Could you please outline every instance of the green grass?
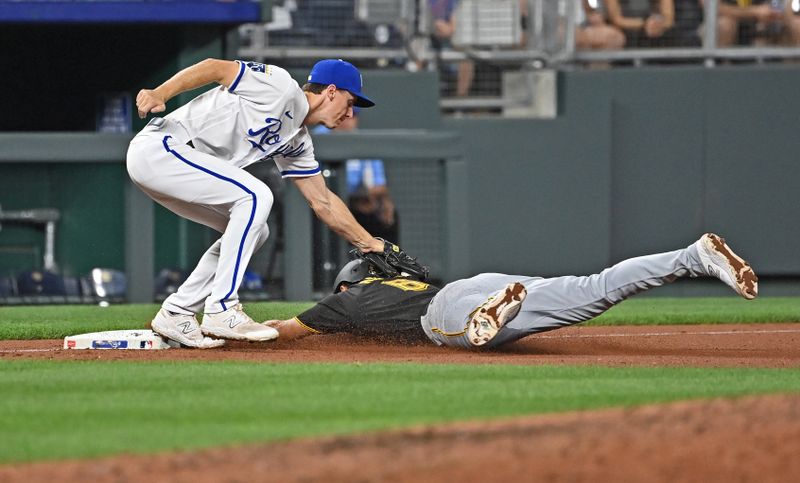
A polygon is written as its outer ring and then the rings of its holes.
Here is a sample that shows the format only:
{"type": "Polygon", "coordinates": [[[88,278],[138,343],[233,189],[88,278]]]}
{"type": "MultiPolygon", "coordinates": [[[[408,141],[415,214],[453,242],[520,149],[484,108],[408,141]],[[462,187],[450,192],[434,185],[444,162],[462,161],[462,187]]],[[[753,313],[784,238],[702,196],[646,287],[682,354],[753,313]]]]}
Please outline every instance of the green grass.
{"type": "Polygon", "coordinates": [[[588,324],[595,325],[644,325],[738,323],[759,323],[800,322],[800,297],[764,297],[749,301],[734,296],[724,297],[643,298],[628,300],[616,306],[588,324]]]}
{"type": "Polygon", "coordinates": [[[315,435],[355,432],[457,420],[484,419],[527,414],[643,404],[693,398],[779,392],[800,392],[800,369],[774,369],[627,368],[470,365],[378,364],[262,364],[235,362],[200,363],[196,362],[169,363],[9,361],[0,364],[0,463],[95,456],[125,452],[147,453],[315,435]]]}
{"type": "MultiPolygon", "coordinates": [[[[153,304],[128,304],[103,307],[88,305],[37,306],[0,307],[0,340],[20,340],[61,338],[75,334],[109,330],[135,329],[146,328],[160,306],[153,304]]],[[[314,304],[307,302],[299,303],[281,302],[246,303],[245,309],[256,321],[291,318],[314,304]]]]}
{"type": "MultiPolygon", "coordinates": [[[[306,436],[376,430],[416,424],[661,402],[692,398],[778,392],[800,392],[800,370],[752,369],[648,368],[422,365],[269,364],[178,362],[171,363],[0,361],[0,463],[59,458],[87,457],[124,452],[153,452],[306,436]]],[[[589,324],[598,325],[716,323],[726,322],[797,322],[800,318],[800,298],[763,298],[750,302],[733,297],[712,298],[643,298],[626,301],[589,324]]],[[[61,338],[75,333],[144,327],[159,306],[158,305],[0,307],[0,339],[61,338]]],[[[247,303],[247,311],[257,320],[290,317],[309,307],[311,303],[247,303]]]]}
{"type": "MultiPolygon", "coordinates": [[[[800,297],[765,297],[752,301],[746,301],[735,296],[710,298],[643,298],[628,300],[587,324],[594,325],[653,325],[666,324],[800,322],[800,297]]],[[[0,340],[51,339],[82,333],[109,330],[145,328],[159,307],[153,304],[134,304],[105,307],[80,305],[62,306],[42,306],[0,307],[0,340]]],[[[255,320],[280,319],[290,318],[311,306],[311,302],[262,302],[246,304],[246,310],[255,320]]]]}

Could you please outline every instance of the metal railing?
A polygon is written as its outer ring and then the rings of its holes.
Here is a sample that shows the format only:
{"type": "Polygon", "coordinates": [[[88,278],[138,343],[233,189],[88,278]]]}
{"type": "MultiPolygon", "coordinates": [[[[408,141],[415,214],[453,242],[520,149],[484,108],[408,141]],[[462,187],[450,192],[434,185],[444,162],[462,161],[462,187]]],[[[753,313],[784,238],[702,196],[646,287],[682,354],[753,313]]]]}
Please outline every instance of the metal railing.
{"type": "Polygon", "coordinates": [[[40,225],[44,226],[45,238],[43,261],[43,269],[54,272],[58,269],[55,257],[55,247],[56,225],[60,218],[60,214],[59,210],[52,208],[44,208],[17,210],[12,211],[4,210],[0,206],[0,231],[2,228],[2,223],[30,224],[36,226],[40,225]]]}
{"type": "MultiPolygon", "coordinates": [[[[637,32],[625,31],[628,47],[612,49],[590,48],[576,44],[576,37],[588,27],[586,20],[595,11],[584,7],[589,4],[605,15],[605,24],[612,24],[602,7],[603,0],[528,0],[462,0],[450,16],[456,20],[455,31],[449,38],[437,38],[437,28],[430,4],[437,0],[285,0],[273,2],[273,21],[262,24],[244,24],[238,30],[239,45],[234,53],[239,57],[305,67],[318,59],[332,57],[346,58],[362,66],[438,70],[442,81],[442,109],[449,110],[502,112],[503,107],[515,102],[502,92],[503,78],[509,71],[593,67],[599,63],[608,67],[639,66],[650,63],[693,62],[712,67],[722,61],[734,60],[759,62],[800,58],[800,46],[793,46],[743,42],[735,46],[719,46],[717,23],[703,20],[720,18],[719,0],[706,0],[700,8],[700,0],[676,0],[676,18],[692,24],[681,33],[692,37],[690,47],[682,47],[665,33],[661,46],[641,48],[631,41],[637,32]],[[469,25],[458,32],[458,22],[469,25]]],[[[785,22],[792,20],[790,9],[800,14],[800,0],[785,0],[785,22]]],[[[795,38],[800,39],[800,19],[797,24],[783,27],[799,30],[795,38]]]]}

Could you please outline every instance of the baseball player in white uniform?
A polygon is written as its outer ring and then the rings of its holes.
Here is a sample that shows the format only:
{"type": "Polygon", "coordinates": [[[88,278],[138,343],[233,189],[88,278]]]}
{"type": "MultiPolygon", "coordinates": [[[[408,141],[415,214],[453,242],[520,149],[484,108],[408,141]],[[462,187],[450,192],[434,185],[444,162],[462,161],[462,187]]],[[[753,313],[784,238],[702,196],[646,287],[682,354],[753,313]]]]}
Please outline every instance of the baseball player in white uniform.
{"type": "Polygon", "coordinates": [[[363,252],[384,250],[384,242],[371,236],[353,217],[342,200],[327,188],[316,159],[307,127],[320,124],[332,129],[353,115],[353,106],[370,107],[375,104],[362,93],[362,78],[357,68],[345,61],[332,59],[320,61],[312,69],[307,82],[302,88],[280,67],[253,62],[208,59],[181,71],[155,89],[142,89],[135,98],[139,116],[166,111],[165,103],[177,94],[212,83],[219,84],[163,118],[156,117],[131,141],[127,156],[127,167],[131,180],[154,200],[180,216],[213,228],[223,234],[205,253],[184,284],[166,299],[151,324],[154,331],[187,346],[202,348],[218,347],[227,339],[262,341],[277,338],[278,331],[254,322],[242,309],[237,293],[250,258],[268,237],[267,219],[273,203],[272,193],[266,185],[243,169],[254,162],[270,159],[275,162],[283,177],[292,179],[318,217],[332,229],[363,252]],[[204,313],[201,327],[196,315],[204,313]]]}

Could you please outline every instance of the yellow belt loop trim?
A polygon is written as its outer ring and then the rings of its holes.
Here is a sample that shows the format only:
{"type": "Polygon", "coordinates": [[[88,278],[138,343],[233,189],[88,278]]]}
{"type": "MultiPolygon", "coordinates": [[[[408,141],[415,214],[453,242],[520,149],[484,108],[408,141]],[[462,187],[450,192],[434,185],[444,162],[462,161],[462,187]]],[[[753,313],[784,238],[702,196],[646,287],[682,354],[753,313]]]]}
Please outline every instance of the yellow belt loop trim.
{"type": "Polygon", "coordinates": [[[448,337],[456,337],[464,335],[466,332],[466,328],[463,330],[459,332],[453,333],[448,333],[438,328],[434,327],[435,328],[431,328],[431,331],[445,336],[448,337]]]}
{"type": "Polygon", "coordinates": [[[297,322],[300,325],[309,331],[316,334],[320,334],[321,332],[308,326],[301,321],[298,317],[294,317],[293,320],[297,322]]]}

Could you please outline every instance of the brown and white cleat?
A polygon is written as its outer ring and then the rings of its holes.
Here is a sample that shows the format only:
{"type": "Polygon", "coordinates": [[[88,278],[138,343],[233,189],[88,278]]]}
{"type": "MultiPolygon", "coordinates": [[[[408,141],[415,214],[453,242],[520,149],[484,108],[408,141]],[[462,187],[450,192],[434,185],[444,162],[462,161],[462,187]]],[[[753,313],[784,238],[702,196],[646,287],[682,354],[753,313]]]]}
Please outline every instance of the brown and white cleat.
{"type": "Polygon", "coordinates": [[[712,233],[705,233],[696,243],[700,258],[708,275],[715,276],[724,282],[745,299],[751,300],[757,297],[758,291],[758,278],[749,263],[734,253],[722,237],[712,233]]]}
{"type": "Polygon", "coordinates": [[[484,345],[494,338],[500,329],[517,316],[520,311],[522,303],[527,295],[527,291],[522,283],[516,282],[508,285],[498,295],[491,297],[475,311],[467,326],[467,334],[469,342],[474,346],[480,346],[484,345]]]}

